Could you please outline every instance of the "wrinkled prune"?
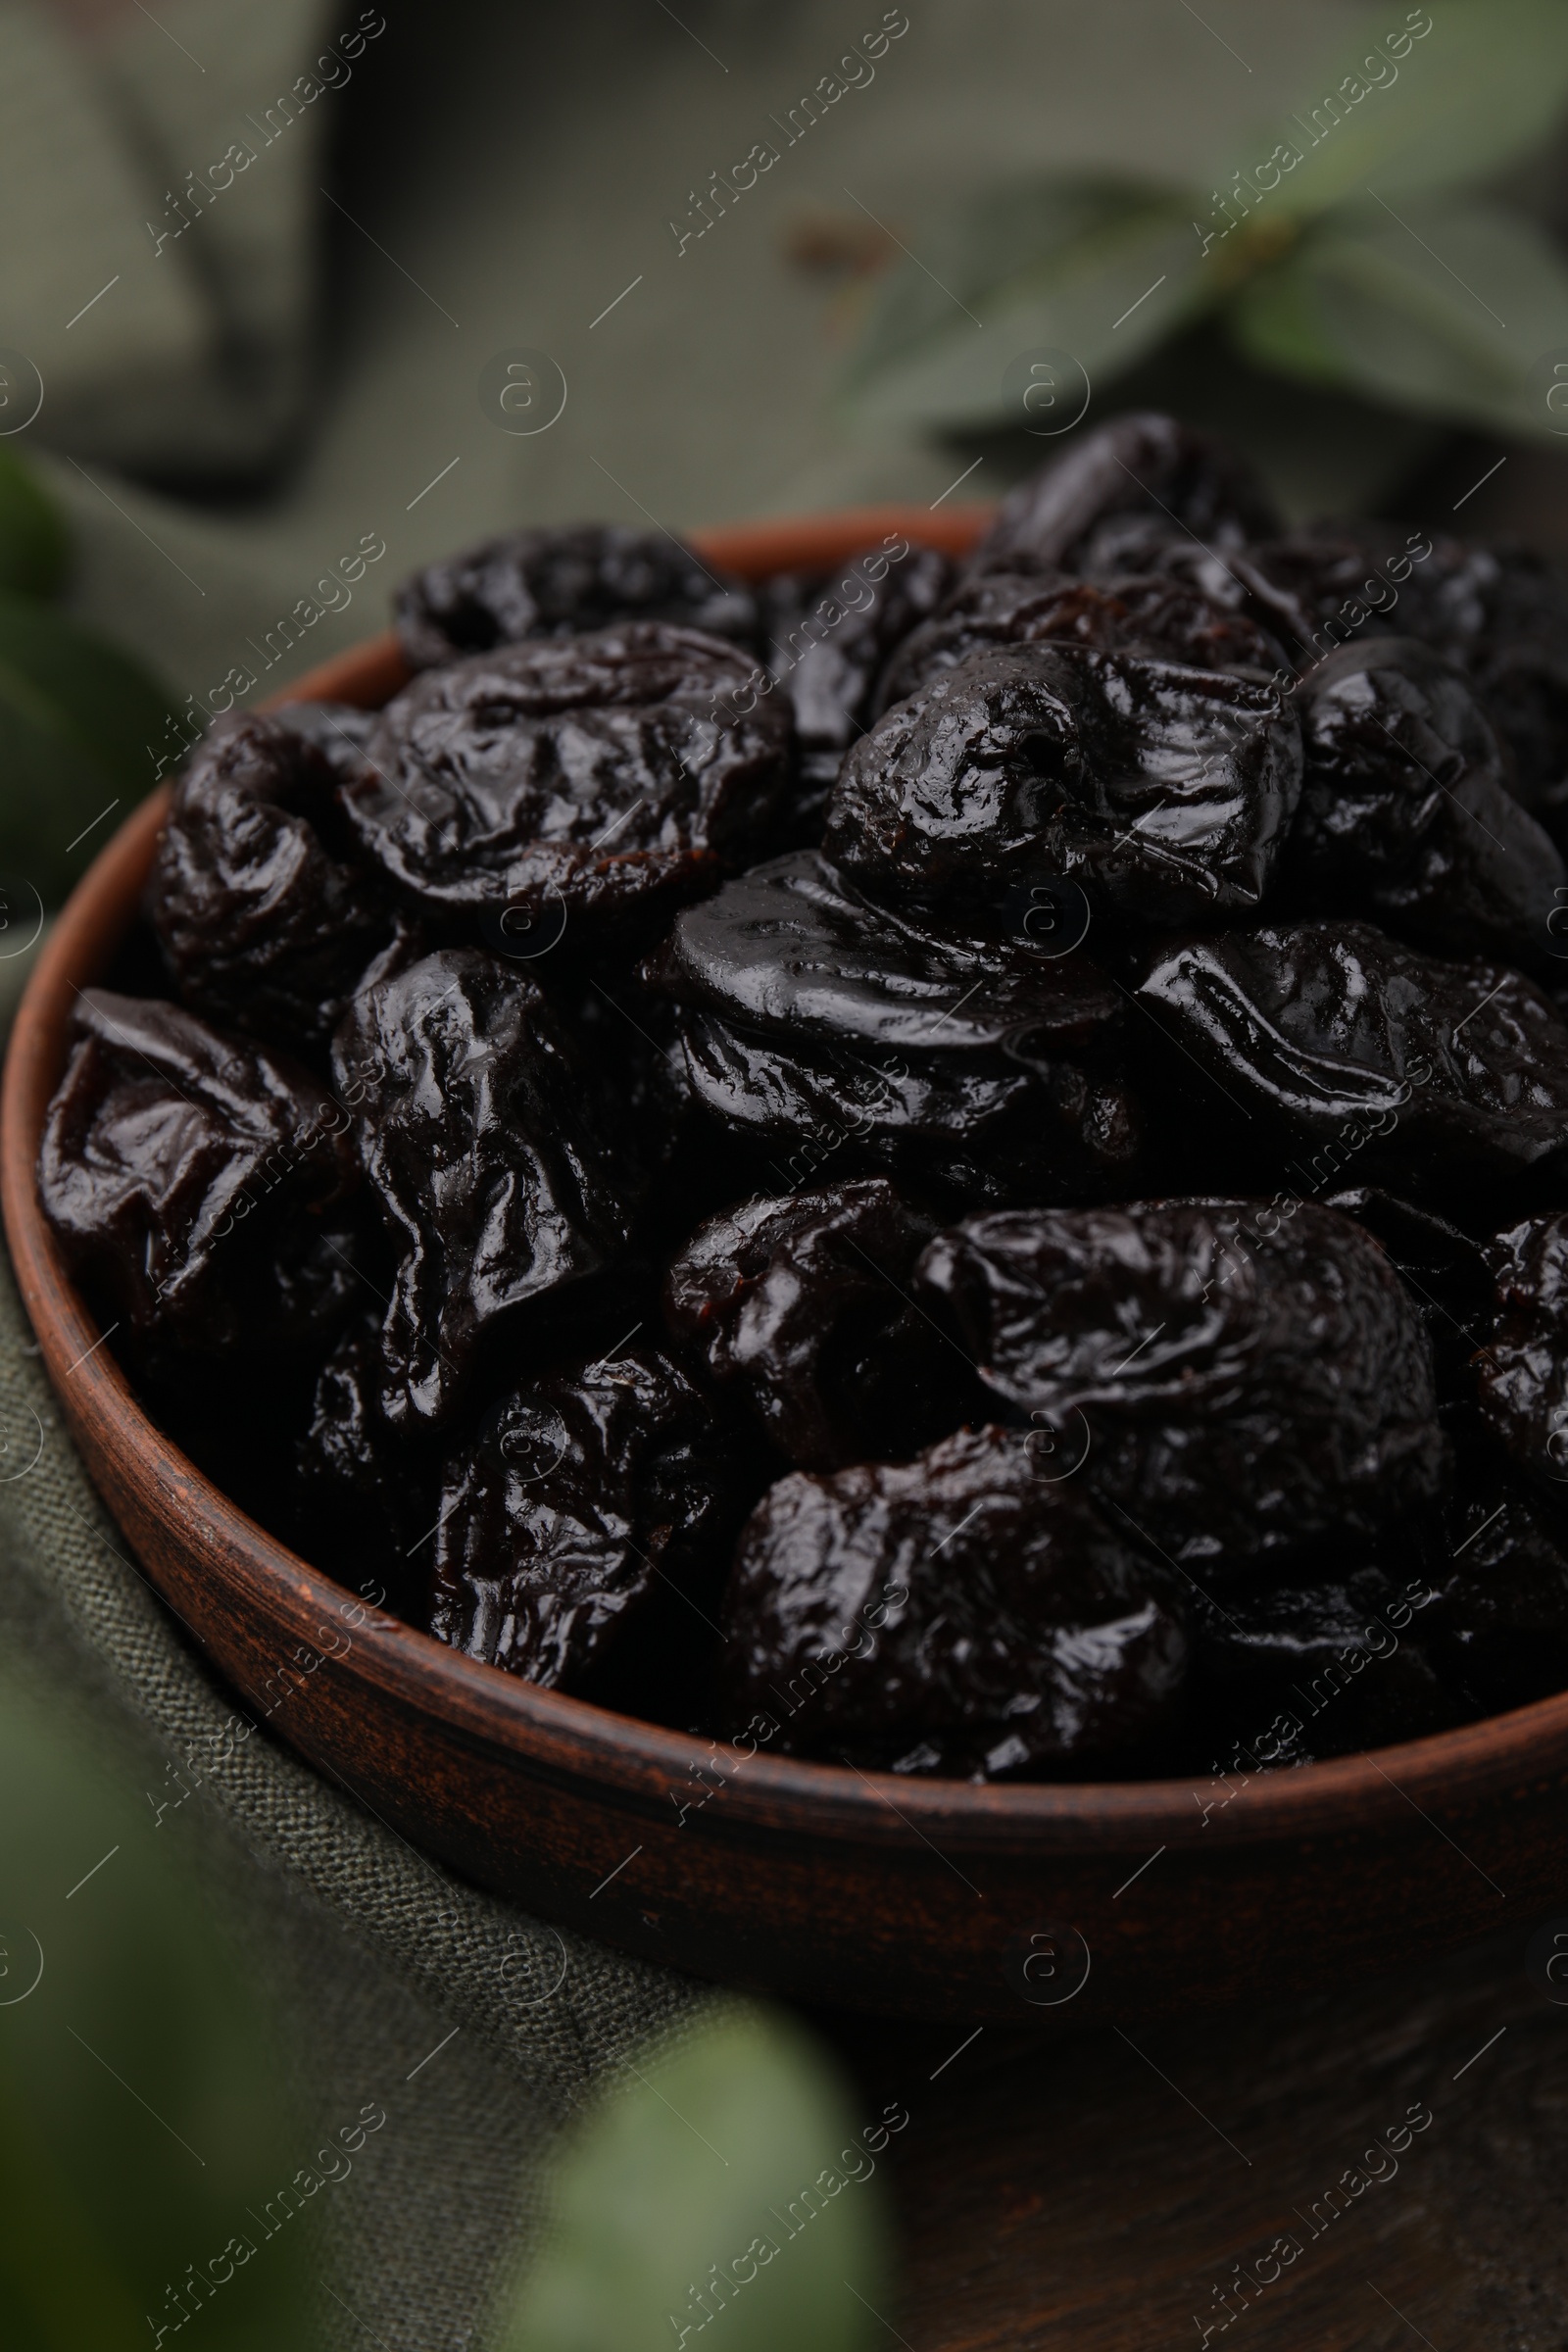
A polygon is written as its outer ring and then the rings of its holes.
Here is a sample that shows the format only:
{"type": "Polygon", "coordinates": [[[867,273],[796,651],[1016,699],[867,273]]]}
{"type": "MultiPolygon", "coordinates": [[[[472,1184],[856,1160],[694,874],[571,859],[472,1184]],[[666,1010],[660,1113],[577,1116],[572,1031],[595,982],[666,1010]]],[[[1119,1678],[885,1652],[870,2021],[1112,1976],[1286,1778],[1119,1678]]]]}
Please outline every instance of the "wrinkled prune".
{"type": "Polygon", "coordinates": [[[1363,1536],[1438,1497],[1446,1470],[1429,1348],[1417,1316],[1381,1249],[1349,1219],[1306,1201],[1275,1232],[1263,1201],[1157,1200],[1104,1208],[1000,1212],[971,1218],[932,1242],[915,1272],[916,1292],[945,1304],[985,1384],[1051,1435],[1073,1471],[1179,1561],[1241,1567],[1335,1532],[1363,1536]]]}
{"type": "Polygon", "coordinates": [[[1085,1490],[1040,1481],[1024,1437],[993,1426],[955,1434],[905,1465],[858,1465],[823,1479],[795,1473],[770,1489],[743,1531],[725,1605],[724,1693],[734,1721],[764,1715],[787,1750],[982,1777],[1134,1765],[1154,1750],[1177,1715],[1188,1648],[1181,1608],[1170,1596],[1166,1573],[1106,1522],[1085,1490]]]}
{"type": "Polygon", "coordinates": [[[425,674],[387,708],[368,748],[367,772],[342,790],[343,807],[366,849],[398,886],[434,910],[487,907],[543,922],[603,924],[633,909],[669,910],[718,878],[725,863],[745,863],[765,841],[786,790],[790,718],[781,699],[758,702],[746,659],[719,641],[662,623],[643,622],[574,638],[506,647],[425,674]]]}
{"type": "Polygon", "coordinates": [[[1156,413],[1121,416],[1074,442],[1062,456],[1009,492],[969,561],[970,571],[1087,570],[1115,558],[1120,523],[1153,517],[1193,533],[1200,541],[1224,550],[1272,535],[1279,519],[1250,468],[1223,444],[1156,413]]]}
{"type": "Polygon", "coordinates": [[[315,748],[339,782],[361,773],[368,746],[378,722],[378,710],[334,703],[304,701],[278,705],[268,711],[267,719],[315,748]]]}
{"type": "Polygon", "coordinates": [[[1568,776],[1568,581],[1559,563],[1512,544],[1492,548],[1440,539],[1427,582],[1428,614],[1422,630],[1464,672],[1511,752],[1520,793],[1530,807],[1541,802],[1560,840],[1564,835],[1563,780],[1568,776]]]}
{"type": "Polygon", "coordinates": [[[879,711],[908,697],[936,675],[985,648],[1025,643],[1059,643],[1103,653],[1126,653],[1193,667],[1258,672],[1265,678],[1290,669],[1278,642],[1247,615],[1226,609],[1192,584],[1164,573],[1125,576],[1098,584],[1064,573],[1019,575],[988,572],[963,580],[934,617],[911,631],[890,662],[875,700],[879,711]]]}
{"type": "Polygon", "coordinates": [[[402,584],[394,600],[399,637],[411,667],[421,669],[513,643],[592,632],[625,620],[666,621],[750,644],[758,634],[757,603],[744,584],[710,567],[690,549],[662,532],[611,525],[528,528],[498,537],[415,574],[402,584]]]}
{"type": "Polygon", "coordinates": [[[1138,1114],[1120,1082],[1114,1055],[1123,1004],[1112,984],[1075,954],[1048,959],[1016,946],[952,940],[852,899],[817,855],[805,851],[755,868],[680,917],[649,971],[654,984],[680,1004],[683,1065],[696,1098],[728,1128],[753,1138],[786,1184],[809,1180],[835,1157],[847,1171],[880,1163],[991,1198],[1062,1195],[1114,1182],[1137,1154],[1138,1114]]]}
{"type": "Polygon", "coordinates": [[[280,1053],[226,1036],[172,1004],[80,991],[69,1020],[69,1065],[49,1109],[40,1151],[39,1185],[44,1209],[78,1269],[103,1285],[135,1339],[202,1355],[287,1351],[321,1339],[342,1319],[356,1287],[350,1231],[331,1213],[358,1181],[347,1138],[348,1114],[304,1068],[280,1053]]]}
{"type": "Polygon", "coordinates": [[[335,781],[332,767],[311,742],[275,717],[220,719],[179,778],[149,880],[145,907],[182,1000],[203,1013],[279,1042],[318,1041],[328,1035],[368,964],[393,934],[388,896],[373,876],[332,855],[319,830],[331,814],[335,781]]]}
{"type": "Polygon", "coordinates": [[[425,958],[356,998],[333,1039],[333,1064],[344,1099],[355,1106],[354,1147],[401,1256],[382,1337],[385,1370],[379,1405],[394,1424],[447,1418],[470,1372],[481,1336],[499,1317],[552,1290],[597,1272],[625,1241],[645,1170],[638,1159],[644,1141],[601,1074],[589,1067],[562,1019],[537,988],[477,950],[448,950],[425,958]]]}
{"type": "Polygon", "coordinates": [[[885,1180],[873,1179],[780,1199],[749,1200],[703,1226],[674,1260],[665,1282],[665,1307],[673,1332],[701,1348],[710,1374],[742,1396],[770,1440],[798,1467],[822,1470],[868,1458],[906,1458],[957,1424],[981,1397],[963,1357],[906,1294],[910,1269],[935,1230],[934,1220],[912,1209],[885,1180]]]}
{"type": "Polygon", "coordinates": [[[871,720],[876,682],[894,649],[937,610],[954,581],[955,565],[935,549],[913,549],[904,540],[902,557],[881,546],[853,558],[843,571],[815,581],[786,579],[774,583],[767,601],[768,660],[774,682],[786,689],[793,707],[797,746],[796,827],[817,826],[846,750],[871,720]]]}
{"type": "Polygon", "coordinates": [[[1258,906],[1296,808],[1300,778],[1299,728],[1276,687],[1231,674],[1048,644],[974,653],[888,710],[847,755],[830,808],[823,849],[865,892],[983,919],[1012,890],[1063,878],[1083,888],[1094,906],[1125,920],[1164,925],[1246,912],[1258,906]]]}
{"type": "Polygon", "coordinates": [[[1531,1217],[1498,1237],[1493,1247],[1495,1285],[1491,1326],[1475,1358],[1482,1415],[1512,1458],[1561,1509],[1568,1510],[1568,1214],[1531,1217]]]}
{"type": "Polygon", "coordinates": [[[1568,1687],[1568,1550],[1561,1534],[1522,1484],[1505,1476],[1480,1482],[1465,1498],[1457,1519],[1451,1559],[1435,1577],[1441,1603],[1433,1612],[1435,1652],[1449,1683],[1473,1711],[1490,1713],[1529,1703],[1568,1687]]]}
{"type": "Polygon", "coordinates": [[[1489,961],[1443,962],[1402,948],[1367,923],[1324,920],[1159,946],[1151,954],[1139,996],[1181,1054],[1179,1085],[1187,1091],[1195,1065],[1212,1081],[1211,1111],[1240,1118],[1249,1145],[1314,1190],[1353,1164],[1356,1175],[1420,1200],[1448,1199],[1533,1168],[1558,1169],[1568,1143],[1568,1028],[1541,990],[1516,972],[1489,961]]]}
{"type": "Polygon", "coordinates": [[[1440,1598],[1430,1581],[1371,1563],[1346,1569],[1337,1558],[1313,1574],[1272,1579],[1226,1591],[1223,1600],[1199,1593],[1192,1601],[1192,1699],[1200,1724],[1215,1743],[1215,1770],[1223,1769],[1227,1751],[1266,1770],[1409,1740],[1451,1726],[1464,1712],[1430,1654],[1427,1620],[1417,1616],[1440,1598]]]}
{"type": "Polygon", "coordinates": [[[1471,1358],[1490,1326],[1493,1277],[1486,1246],[1444,1217],[1375,1187],[1359,1186],[1326,1196],[1322,1204],[1350,1216],[1380,1243],[1412,1298],[1432,1345],[1441,1407],[1460,1407],[1467,1422],[1475,1399],[1471,1358]]]}
{"type": "Polygon", "coordinates": [[[441,1496],[431,1631],[450,1645],[538,1685],[580,1694],[600,1692],[607,1675],[649,1636],[651,1619],[669,1605],[691,1614],[689,1631],[700,1645],[717,1541],[734,1530],[723,1437],[710,1405],[664,1355],[641,1348],[515,1389],[487,1416],[476,1439],[456,1448],[447,1465],[441,1496]]]}
{"type": "Polygon", "coordinates": [[[1304,765],[1301,796],[1280,869],[1281,891],[1306,913],[1364,913],[1439,954],[1494,953],[1514,964],[1551,968],[1548,926],[1566,872],[1550,839],[1510,791],[1496,735],[1464,681],[1436,652],[1411,639],[1390,639],[1366,647],[1345,646],[1313,670],[1295,697],[1301,721],[1304,765]]]}
{"type": "Polygon", "coordinates": [[[361,1313],[346,1329],[318,1372],[304,1433],[295,1443],[291,1534],[317,1563],[344,1583],[379,1590],[387,1603],[408,1619],[424,1614],[420,1602],[430,1580],[431,1553],[426,1542],[435,1517],[435,1480],[405,1432],[393,1430],[381,1413],[378,1396],[384,1377],[379,1339],[379,1317],[361,1313]]]}

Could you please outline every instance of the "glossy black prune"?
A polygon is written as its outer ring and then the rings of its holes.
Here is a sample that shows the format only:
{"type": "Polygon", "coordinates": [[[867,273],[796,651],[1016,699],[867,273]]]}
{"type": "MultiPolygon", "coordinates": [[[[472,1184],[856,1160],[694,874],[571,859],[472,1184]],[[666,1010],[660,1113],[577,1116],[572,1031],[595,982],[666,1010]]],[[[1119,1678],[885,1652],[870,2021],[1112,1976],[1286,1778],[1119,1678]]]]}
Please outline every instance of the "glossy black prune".
{"type": "Polygon", "coordinates": [[[292,1509],[294,1540],[313,1561],[344,1584],[380,1593],[385,1604],[412,1621],[422,1620],[433,1556],[428,1540],[436,1517],[436,1478],[406,1431],[395,1430],[380,1412],[379,1396],[384,1377],[377,1312],[356,1315],[318,1371],[303,1434],[295,1442],[292,1509]]]}
{"type": "Polygon", "coordinates": [[[1448,1727],[1469,1711],[1435,1661],[1430,1636],[1440,1596],[1431,1580],[1370,1562],[1348,1568],[1340,1547],[1315,1570],[1227,1589],[1222,1598],[1197,1593],[1191,1604],[1192,1658],[1191,1689],[1197,1733],[1209,1737],[1214,1770],[1286,1767],[1418,1738],[1448,1727]]]}
{"type": "Polygon", "coordinates": [[[1410,638],[1343,647],[1312,671],[1296,694],[1304,749],[1301,797],[1281,864],[1280,893],[1304,913],[1366,915],[1439,954],[1494,954],[1516,965],[1552,970],[1548,925],[1568,872],[1548,836],[1514,797],[1496,735],[1466,683],[1439,654],[1410,638]]]}
{"type": "Polygon", "coordinates": [[[875,700],[879,713],[973,653],[995,646],[1054,642],[1105,653],[1126,653],[1193,667],[1257,672],[1266,678],[1290,667],[1278,643],[1250,617],[1213,601],[1197,586],[1168,574],[1124,575],[1097,584],[1064,572],[1022,575],[987,572],[962,580],[935,616],[913,629],[889,662],[875,700]]]}
{"type": "Polygon", "coordinates": [[[1447,1462],[1438,1427],[1431,1352],[1418,1317],[1382,1250],[1351,1219],[1305,1201],[1274,1229],[1264,1201],[1152,1200],[1113,1207],[999,1212],[970,1218],[932,1242],[915,1272],[916,1294],[945,1307],[986,1385],[1052,1437],[1066,1470],[1161,1549],[1188,1566],[1214,1560],[1228,1569],[1290,1553],[1328,1534],[1364,1536],[1439,1497],[1447,1462]]]}
{"type": "Polygon", "coordinates": [[[1509,543],[1491,547],[1440,539],[1426,589],[1429,614],[1423,630],[1466,675],[1511,752],[1518,787],[1528,806],[1539,806],[1560,841],[1568,837],[1564,783],[1568,775],[1568,581],[1561,564],[1544,555],[1509,543]]]}
{"type": "Polygon", "coordinates": [[[1504,1474],[1481,1480],[1465,1497],[1455,1520],[1451,1558],[1435,1575],[1441,1605],[1433,1612],[1435,1652],[1448,1683],[1474,1712],[1493,1713],[1529,1703],[1568,1688],[1568,1543],[1526,1484],[1504,1474]]]}
{"type": "Polygon", "coordinates": [[[765,1716],[785,1750],[987,1778],[1049,1771],[1131,1768],[1156,1748],[1177,1715],[1188,1651],[1182,1614],[1164,1572],[1105,1519],[1081,1486],[1042,1483],[1020,1435],[991,1425],[950,1437],[904,1465],[860,1464],[825,1478],[794,1474],[772,1487],[744,1528],[724,1607],[723,1697],[735,1725],[765,1716]]]}
{"type": "Polygon", "coordinates": [[[963,1356],[908,1296],[909,1274],[936,1222],[913,1208],[882,1178],[778,1199],[749,1200],[703,1225],[673,1261],[664,1284],[665,1310],[672,1332],[700,1349],[710,1377],[740,1395],[772,1443],[798,1467],[823,1471],[869,1458],[906,1458],[967,1417],[982,1397],[963,1356]]]}
{"type": "Polygon", "coordinates": [[[1056,1196],[1113,1185],[1137,1156],[1139,1115],[1120,1079],[1117,1056],[1123,1014],[1119,992],[1080,956],[1041,956],[1024,946],[948,938],[853,899],[815,853],[800,852],[757,867],[682,916],[648,970],[653,985],[680,1004],[681,1066],[695,1098],[729,1130],[752,1140],[783,1185],[884,1166],[987,1199],[1056,1196]]]}
{"type": "Polygon", "coordinates": [[[510,646],[424,674],[387,708],[368,748],[367,772],[343,788],[343,809],[368,855],[398,887],[434,911],[484,908],[566,928],[672,908],[764,847],[787,788],[790,716],[782,699],[758,700],[747,659],[716,639],[662,622],[633,622],[586,636],[510,646]]]}
{"type": "Polygon", "coordinates": [[[204,1356],[290,1352],[324,1337],[342,1319],[355,1289],[352,1233],[338,1207],[357,1183],[345,1109],[292,1057],[219,1032],[173,1004],[94,991],[78,994],[68,1025],[69,1061],[47,1114],[39,1156],[39,1196],[75,1267],[106,1290],[133,1340],[204,1356]]]}
{"type": "Polygon", "coordinates": [[[1467,1424],[1474,1412],[1474,1382],[1471,1359],[1490,1327],[1494,1276],[1486,1245],[1429,1208],[1423,1208],[1376,1187],[1358,1185],[1327,1196],[1322,1204],[1350,1216],[1380,1243],[1411,1297],[1432,1344],[1441,1412],[1458,1410],[1467,1424]]]}
{"type": "Polygon", "coordinates": [[[1156,413],[1126,415],[1073,441],[1064,452],[1007,494],[968,563],[971,572],[1042,569],[1089,570],[1117,547],[1118,525],[1153,516],[1215,548],[1231,549],[1277,532],[1278,516],[1250,467],[1222,443],[1156,413]]]}
{"type": "Polygon", "coordinates": [[[902,556],[884,546],[858,554],[841,571],[816,580],[784,579],[773,582],[765,604],[768,663],[775,685],[784,688],[793,706],[797,746],[797,780],[794,824],[798,831],[819,822],[845,752],[873,716],[878,679],[894,650],[940,607],[955,579],[955,564],[935,549],[912,549],[901,539],[902,556]]]}
{"type": "Polygon", "coordinates": [[[983,920],[1009,891],[1062,878],[1085,890],[1093,907],[1122,921],[1163,925],[1249,913],[1260,904],[1296,808],[1300,780],[1299,728],[1277,687],[1230,673],[1054,645],[1026,645],[972,654],[886,712],[847,755],[830,806],[823,850],[867,894],[983,920]]]}
{"type": "Polygon", "coordinates": [[[1560,1510],[1568,1511],[1568,1214],[1530,1217],[1496,1238],[1491,1250],[1495,1285],[1489,1323],[1475,1359],[1482,1417],[1514,1461],[1560,1510]]]}
{"type": "Polygon", "coordinates": [[[661,531],[592,524],[522,529],[495,538],[413,574],[396,592],[395,611],[399,638],[412,668],[420,669],[522,640],[583,634],[628,620],[666,621],[750,644],[760,627],[756,601],[744,584],[706,564],[694,551],[661,531]]]}
{"type": "Polygon", "coordinates": [[[540,1686],[590,1695],[653,1635],[652,1621],[671,1606],[683,1616],[692,1645],[702,1645],[717,1546],[733,1527],[725,1438],[711,1407],[666,1356],[641,1347],[545,1377],[509,1394],[486,1417],[476,1438],[456,1446],[447,1463],[441,1492],[430,1631],[453,1647],[540,1686]]]}
{"type": "Polygon", "coordinates": [[[1167,1064],[1189,1107],[1194,1075],[1205,1075],[1204,1115],[1286,1177],[1309,1191],[1344,1178],[1345,1171],[1421,1201],[1462,1199],[1533,1170],[1544,1176],[1561,1169],[1568,1141],[1568,1028],[1544,993],[1522,975],[1491,960],[1442,961],[1405,949],[1369,924],[1347,920],[1298,923],[1152,948],[1139,993],[1177,1054],[1167,1064]]]}
{"type": "Polygon", "coordinates": [[[335,856],[321,836],[333,813],[335,771],[314,743],[278,717],[248,716],[219,720],[176,783],[169,820],[161,835],[145,897],[145,909],[182,1001],[202,1014],[288,1045],[326,1038],[372,956],[392,938],[389,897],[377,876],[335,856]]]}
{"type": "Polygon", "coordinates": [[[336,703],[304,701],[278,705],[267,712],[268,720],[316,749],[340,783],[361,772],[367,749],[378,721],[378,710],[336,703]]]}
{"type": "Polygon", "coordinates": [[[648,1141],[617,1089],[588,1062],[561,1016],[538,989],[479,950],[438,952],[366,991],[351,1005],[332,1041],[338,1087],[355,1111],[354,1146],[400,1258],[383,1331],[382,1411],[396,1426],[448,1418],[471,1372],[481,1337],[497,1319],[558,1288],[598,1272],[625,1242],[646,1171],[648,1141]]]}

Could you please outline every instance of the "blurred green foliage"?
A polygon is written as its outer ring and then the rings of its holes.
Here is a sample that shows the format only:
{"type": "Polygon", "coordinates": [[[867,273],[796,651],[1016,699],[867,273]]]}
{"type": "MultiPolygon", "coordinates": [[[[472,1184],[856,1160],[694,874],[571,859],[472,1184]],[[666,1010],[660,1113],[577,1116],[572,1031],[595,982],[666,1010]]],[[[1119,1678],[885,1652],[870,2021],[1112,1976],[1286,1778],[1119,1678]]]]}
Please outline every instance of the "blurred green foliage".
{"type": "Polygon", "coordinates": [[[845,389],[852,410],[874,422],[961,432],[1032,423],[1002,376],[1021,352],[1054,347],[1073,356],[1098,391],[1204,316],[1220,319],[1235,351],[1280,377],[1349,392],[1416,416],[1535,438],[1561,433],[1568,418],[1547,404],[1550,358],[1568,359],[1568,263],[1555,240],[1523,210],[1476,191],[1542,142],[1568,100],[1568,13],[1559,0],[1449,0],[1439,10],[1380,7],[1284,113],[1236,134],[1199,184],[1165,186],[1097,174],[995,188],[921,229],[919,254],[882,278],[847,366],[845,389]]]}
{"type": "MultiPolygon", "coordinates": [[[[7,2352],[109,2352],[151,2345],[191,2313],[178,2340],[220,2352],[259,2352],[305,2339],[300,2314],[303,2221],[267,2235],[255,2219],[310,2154],[303,2131],[282,2110],[270,2022],[206,1912],[186,1809],[156,1817],[145,1791],[84,1759],[81,1745],[9,1676],[0,1690],[0,2335],[7,2352]],[[237,2268],[224,2247],[241,2236],[256,2248],[237,2268]]],[[[159,1802],[176,1793],[160,1776],[159,1802]]]]}
{"type": "Polygon", "coordinates": [[[100,847],[118,822],[152,785],[156,762],[149,748],[166,743],[172,699],[134,660],[63,614],[51,601],[67,582],[70,549],[67,528],[54,504],[18,458],[0,450],[0,879],[13,920],[23,920],[34,890],[46,907],[59,905],[100,847]]]}
{"type": "Polygon", "coordinates": [[[578,2130],[561,2159],[552,2230],[500,2328],[499,2352],[666,2352],[704,2338],[729,2352],[862,2352],[889,2339],[889,2237],[882,2167],[895,2118],[856,2114],[843,2082],[818,2043],[797,2023],[774,2013],[733,2012],[650,2055],[578,2130]]]}

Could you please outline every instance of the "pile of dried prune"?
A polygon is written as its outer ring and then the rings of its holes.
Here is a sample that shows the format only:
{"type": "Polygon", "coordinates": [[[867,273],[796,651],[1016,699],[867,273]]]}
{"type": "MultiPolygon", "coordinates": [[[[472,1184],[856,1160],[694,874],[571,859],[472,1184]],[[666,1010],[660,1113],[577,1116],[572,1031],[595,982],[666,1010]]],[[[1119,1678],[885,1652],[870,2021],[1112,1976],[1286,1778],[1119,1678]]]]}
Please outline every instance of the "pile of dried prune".
{"type": "Polygon", "coordinates": [[[411,683],[377,714],[318,704],[219,721],[176,782],[137,930],[104,987],[79,997],[38,1164],[42,1200],[123,1372],[193,1458],[300,1551],[468,1657],[565,1694],[768,1752],[972,1780],[1231,1773],[1410,1740],[1568,1687],[1568,584],[1541,558],[1373,521],[1286,530],[1242,460],[1167,417],[1135,415],[1089,434],[1005,500],[966,565],[893,534],[832,573],[744,583],[663,535],[596,526],[517,531],[417,574],[397,597],[411,683]]]}

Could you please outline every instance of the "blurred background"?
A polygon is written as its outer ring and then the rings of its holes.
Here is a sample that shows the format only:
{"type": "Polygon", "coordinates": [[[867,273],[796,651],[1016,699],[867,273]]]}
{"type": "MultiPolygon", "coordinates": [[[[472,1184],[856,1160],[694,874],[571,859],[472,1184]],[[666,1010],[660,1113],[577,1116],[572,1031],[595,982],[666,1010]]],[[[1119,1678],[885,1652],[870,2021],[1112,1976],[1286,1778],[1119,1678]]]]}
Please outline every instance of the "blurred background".
{"type": "MultiPolygon", "coordinates": [[[[37,928],[129,808],[220,709],[248,706],[387,622],[390,590],[414,566],[511,524],[599,518],[671,529],[845,504],[990,500],[1088,425],[1130,407],[1160,406],[1232,435],[1260,466],[1289,514],[1396,513],[1422,526],[1568,547],[1568,18],[1557,0],[1254,9],[1225,0],[600,0],[573,10],[331,0],[60,0],[0,9],[0,1008],[16,995],[37,928]]],[[[215,2346],[306,2341],[331,2298],[329,2212],[349,2202],[318,2152],[378,2090],[328,2114],[302,2059],[302,2007],[324,1998],[322,1946],[259,1932],[256,1877],[130,1720],[73,1702],[73,1671],[19,1623],[6,1642],[0,1763],[0,2335],[17,2347],[119,2346],[194,2327],[215,2346]],[[313,2164],[328,2184],[294,2233],[265,2227],[278,2184],[313,2164]],[[221,2299],[178,2283],[246,2227],[256,2241],[221,2299]]],[[[559,2251],[471,2340],[591,2348],[671,2340],[668,2297],[711,2222],[711,2180],[688,2175],[660,2095],[598,2122],[562,2173],[559,2251]]],[[[766,2121],[786,2199],[817,2144],[841,2146],[849,2092],[805,2028],[776,2020],[684,2056],[683,2100],[766,2121]]],[[[812,2271],[723,2315],[734,2345],[905,2342],[875,2309],[890,2260],[880,2186],[848,2200],[821,2262],[861,2282],[825,2317],[812,2271]]],[[[353,2155],[361,2235],[377,2230],[371,2139],[353,2155]]],[[[7,1426],[5,1476],[22,1477],[28,1433],[7,1426]]],[[[344,2340],[385,2340],[351,2312],[344,2340]]]]}

